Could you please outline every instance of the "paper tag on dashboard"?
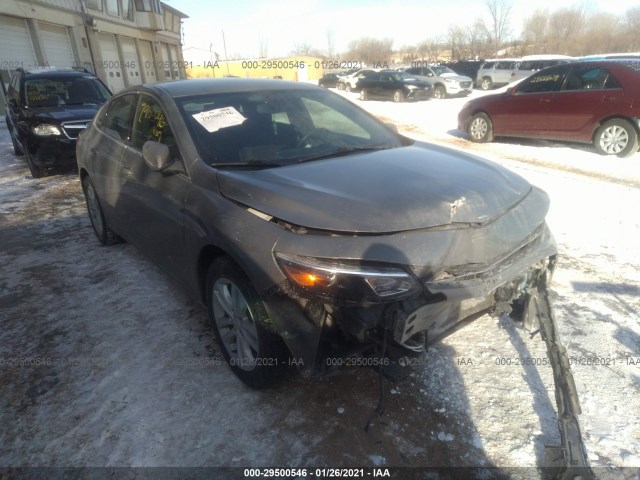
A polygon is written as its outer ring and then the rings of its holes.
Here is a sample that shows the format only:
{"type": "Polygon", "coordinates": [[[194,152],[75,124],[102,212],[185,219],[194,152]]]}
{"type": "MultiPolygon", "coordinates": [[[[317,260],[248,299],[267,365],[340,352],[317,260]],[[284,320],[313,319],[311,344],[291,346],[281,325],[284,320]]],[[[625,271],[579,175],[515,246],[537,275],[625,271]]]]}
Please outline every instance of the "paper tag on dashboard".
{"type": "Polygon", "coordinates": [[[194,119],[204,127],[208,132],[212,133],[220,129],[240,125],[247,119],[233,107],[230,106],[197,113],[192,115],[194,119]]]}

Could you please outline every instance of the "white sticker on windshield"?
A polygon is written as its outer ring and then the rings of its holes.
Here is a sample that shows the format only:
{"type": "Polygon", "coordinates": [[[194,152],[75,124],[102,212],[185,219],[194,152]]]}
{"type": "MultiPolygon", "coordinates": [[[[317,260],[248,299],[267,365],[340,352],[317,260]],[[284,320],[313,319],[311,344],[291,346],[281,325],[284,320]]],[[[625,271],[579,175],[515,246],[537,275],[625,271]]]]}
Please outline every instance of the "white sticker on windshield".
{"type": "Polygon", "coordinates": [[[247,119],[233,107],[224,107],[198,113],[192,115],[194,119],[204,127],[210,133],[217,131],[220,129],[240,125],[247,119]]]}

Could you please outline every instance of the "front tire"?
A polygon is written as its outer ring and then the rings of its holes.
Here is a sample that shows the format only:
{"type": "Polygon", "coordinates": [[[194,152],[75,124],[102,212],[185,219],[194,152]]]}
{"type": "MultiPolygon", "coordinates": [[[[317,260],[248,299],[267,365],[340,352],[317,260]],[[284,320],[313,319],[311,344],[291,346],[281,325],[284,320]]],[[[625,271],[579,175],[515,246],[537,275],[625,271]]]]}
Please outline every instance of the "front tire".
{"type": "Polygon", "coordinates": [[[352,90],[352,88],[350,84],[348,82],[345,86],[345,91],[347,92],[351,92],[352,90]]]}
{"type": "Polygon", "coordinates": [[[92,182],[88,176],[85,176],[82,180],[82,186],[91,223],[95,234],[99,241],[103,245],[109,245],[117,243],[122,239],[109,227],[103,214],[99,199],[92,182]]]}
{"type": "Polygon", "coordinates": [[[24,151],[23,150],[18,144],[12,134],[11,137],[12,143],[14,151],[14,152],[16,156],[22,156],[24,155],[24,151]]]}
{"type": "Polygon", "coordinates": [[[222,352],[233,373],[247,385],[253,388],[265,388],[274,384],[284,376],[288,368],[289,352],[281,337],[268,329],[271,322],[265,305],[248,278],[229,257],[220,257],[213,262],[207,274],[207,302],[209,317],[222,352]]]}
{"type": "Polygon", "coordinates": [[[493,140],[493,136],[492,123],[488,115],[484,113],[476,113],[471,119],[468,125],[468,133],[472,141],[479,143],[485,143],[493,140]]]}
{"type": "Polygon", "coordinates": [[[594,145],[597,152],[602,155],[615,155],[621,158],[625,158],[634,154],[638,149],[638,136],[636,130],[628,121],[620,119],[613,119],[604,123],[597,131],[594,138],[594,145]]]}
{"type": "Polygon", "coordinates": [[[365,101],[369,100],[370,97],[368,92],[367,90],[363,88],[360,93],[360,100],[365,101]]]}
{"type": "Polygon", "coordinates": [[[493,87],[493,83],[490,77],[485,77],[481,80],[480,84],[480,88],[485,91],[489,90],[493,87]]]}
{"type": "Polygon", "coordinates": [[[404,94],[402,90],[396,90],[393,95],[393,101],[397,103],[400,103],[404,101],[405,99],[404,94]]]}
{"type": "Polygon", "coordinates": [[[444,87],[440,85],[438,85],[434,87],[434,98],[438,99],[442,99],[446,98],[446,91],[444,87]]]}
{"type": "Polygon", "coordinates": [[[40,178],[46,176],[48,172],[46,168],[39,165],[35,162],[36,156],[31,153],[28,145],[25,150],[27,161],[31,174],[34,179],[40,178]]]}

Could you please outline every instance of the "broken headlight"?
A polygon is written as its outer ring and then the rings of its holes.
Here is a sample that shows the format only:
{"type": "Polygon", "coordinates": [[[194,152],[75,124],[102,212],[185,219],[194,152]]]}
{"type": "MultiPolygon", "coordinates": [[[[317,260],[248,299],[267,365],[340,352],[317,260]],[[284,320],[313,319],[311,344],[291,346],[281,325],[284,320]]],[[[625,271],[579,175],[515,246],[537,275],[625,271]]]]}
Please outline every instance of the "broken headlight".
{"type": "Polygon", "coordinates": [[[399,267],[389,266],[368,265],[346,260],[332,259],[323,259],[276,253],[275,258],[281,270],[293,285],[311,294],[339,300],[357,302],[361,301],[384,302],[406,297],[416,294],[422,287],[418,280],[412,275],[399,267]]]}

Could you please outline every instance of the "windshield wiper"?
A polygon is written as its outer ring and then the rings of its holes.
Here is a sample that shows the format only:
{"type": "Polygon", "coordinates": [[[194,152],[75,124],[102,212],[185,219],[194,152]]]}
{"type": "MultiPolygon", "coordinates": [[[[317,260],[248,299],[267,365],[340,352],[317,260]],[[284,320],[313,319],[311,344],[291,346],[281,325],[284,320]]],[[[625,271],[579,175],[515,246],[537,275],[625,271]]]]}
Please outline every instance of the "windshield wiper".
{"type": "Polygon", "coordinates": [[[273,161],[265,160],[253,160],[255,161],[243,162],[220,162],[209,164],[215,168],[227,167],[248,168],[280,167],[282,164],[273,161]]]}
{"type": "Polygon", "coordinates": [[[382,150],[393,148],[395,146],[383,145],[385,146],[367,147],[341,147],[329,153],[324,153],[308,157],[302,159],[297,161],[296,163],[301,163],[327,158],[331,158],[338,157],[351,154],[352,153],[359,153],[382,150]]]}

